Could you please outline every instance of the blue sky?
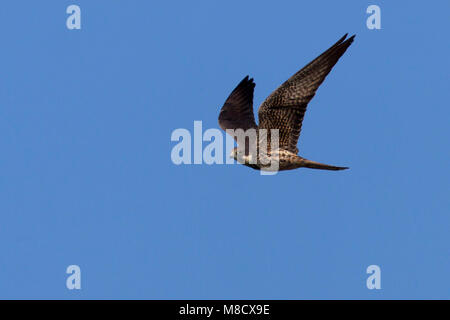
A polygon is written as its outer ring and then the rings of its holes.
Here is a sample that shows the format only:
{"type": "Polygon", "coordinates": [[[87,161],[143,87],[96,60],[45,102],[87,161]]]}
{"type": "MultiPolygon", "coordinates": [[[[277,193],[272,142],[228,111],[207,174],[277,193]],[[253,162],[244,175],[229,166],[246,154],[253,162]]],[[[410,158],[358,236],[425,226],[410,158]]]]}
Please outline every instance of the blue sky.
{"type": "Polygon", "coordinates": [[[0,13],[1,51],[0,110],[0,298],[125,299],[341,299],[450,298],[449,132],[449,55],[448,26],[449,2],[335,1],[207,1],[154,3],[150,1],[8,1],[2,3],[0,13]],[[271,91],[347,32],[358,36],[320,88],[308,108],[299,145],[301,155],[312,160],[351,167],[349,171],[335,172],[301,169],[267,177],[240,165],[174,165],[171,161],[171,132],[178,128],[193,129],[194,120],[202,120],[204,129],[217,128],[217,117],[224,100],[240,80],[247,74],[255,78],[255,109],[271,91]],[[82,30],[66,29],[66,8],[73,3],[81,6],[82,30]],[[73,264],[81,266],[82,290],[66,289],[66,267],[73,264]],[[381,290],[366,289],[366,268],[373,264],[381,266],[381,290]],[[381,30],[368,30],[366,8],[372,3],[381,6],[381,30]]]}

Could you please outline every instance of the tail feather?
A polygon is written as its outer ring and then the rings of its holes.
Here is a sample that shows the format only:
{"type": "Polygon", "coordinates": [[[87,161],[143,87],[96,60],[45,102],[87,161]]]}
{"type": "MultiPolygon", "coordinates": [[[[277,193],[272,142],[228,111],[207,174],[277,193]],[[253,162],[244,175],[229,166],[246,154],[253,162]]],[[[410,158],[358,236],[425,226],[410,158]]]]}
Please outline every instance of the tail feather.
{"type": "Polygon", "coordinates": [[[309,168],[315,169],[330,170],[336,170],[334,171],[340,170],[344,170],[350,168],[348,167],[341,167],[324,164],[318,162],[310,161],[312,160],[303,159],[303,166],[309,168]]]}

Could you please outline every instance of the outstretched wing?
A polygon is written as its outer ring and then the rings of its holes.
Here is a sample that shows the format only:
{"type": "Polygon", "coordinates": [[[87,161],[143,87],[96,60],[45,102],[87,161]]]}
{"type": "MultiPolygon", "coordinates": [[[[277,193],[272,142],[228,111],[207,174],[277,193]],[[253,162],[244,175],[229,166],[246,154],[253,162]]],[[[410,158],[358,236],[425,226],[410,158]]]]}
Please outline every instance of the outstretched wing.
{"type": "Polygon", "coordinates": [[[353,41],[354,35],[346,40],[347,33],[331,47],[285,82],[268,97],[262,104],[258,111],[259,119],[259,128],[269,129],[279,129],[279,147],[285,149],[298,154],[297,143],[301,129],[302,123],[307,106],[309,102],[314,96],[317,89],[336,63],[353,41]]]}
{"type": "Polygon", "coordinates": [[[253,95],[255,84],[252,78],[246,76],[232,92],[221,109],[218,120],[220,126],[223,130],[230,129],[241,129],[246,130],[250,128],[256,128],[257,126],[255,122],[253,110],[253,95]]]}

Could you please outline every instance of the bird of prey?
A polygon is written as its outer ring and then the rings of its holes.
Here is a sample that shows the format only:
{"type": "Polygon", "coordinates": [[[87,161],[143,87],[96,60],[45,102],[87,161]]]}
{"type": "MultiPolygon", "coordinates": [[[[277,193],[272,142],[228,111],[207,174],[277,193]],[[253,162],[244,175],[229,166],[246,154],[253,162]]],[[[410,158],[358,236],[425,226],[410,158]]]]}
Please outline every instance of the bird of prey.
{"type": "MultiPolygon", "coordinates": [[[[237,86],[228,97],[220,112],[218,120],[220,127],[228,133],[238,129],[246,130],[253,129],[257,132],[258,138],[252,142],[246,138],[245,147],[241,145],[243,140],[238,140],[236,133],[232,134],[240,147],[232,149],[231,157],[243,164],[254,169],[271,171],[268,166],[266,161],[262,161],[259,151],[256,155],[250,153],[251,148],[258,150],[260,143],[259,133],[263,128],[269,137],[271,129],[278,129],[278,148],[271,151],[270,147],[266,147],[266,154],[269,158],[278,161],[278,170],[289,170],[302,167],[329,170],[343,170],[349,168],[329,165],[308,160],[298,155],[297,142],[301,131],[302,123],[307,106],[318,88],[330,71],[354,40],[355,34],[347,39],[347,33],[340,40],[295,74],[269,95],[261,105],[258,112],[259,125],[256,124],[253,111],[253,93],[255,86],[253,79],[246,76],[237,86]]],[[[267,138],[266,146],[270,143],[271,139],[267,138]]]]}

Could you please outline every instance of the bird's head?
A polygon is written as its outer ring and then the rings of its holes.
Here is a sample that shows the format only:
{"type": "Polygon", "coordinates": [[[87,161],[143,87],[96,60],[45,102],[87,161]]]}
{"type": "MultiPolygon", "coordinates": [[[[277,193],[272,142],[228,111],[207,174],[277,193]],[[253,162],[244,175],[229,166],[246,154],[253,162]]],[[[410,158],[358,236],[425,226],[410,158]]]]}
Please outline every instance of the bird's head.
{"type": "Polygon", "coordinates": [[[234,159],[240,163],[252,168],[256,169],[260,169],[259,168],[256,164],[252,163],[252,154],[247,155],[246,156],[244,151],[239,149],[240,148],[234,147],[231,152],[230,157],[234,159]]]}
{"type": "MultiPolygon", "coordinates": [[[[232,158],[238,161],[239,161],[238,159],[238,149],[239,148],[235,147],[231,150],[230,157],[231,158],[232,158]]],[[[239,155],[240,159],[241,157],[241,155],[239,155]]]]}

